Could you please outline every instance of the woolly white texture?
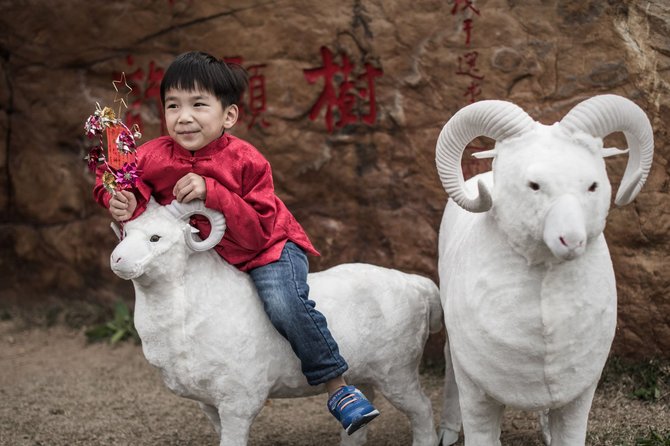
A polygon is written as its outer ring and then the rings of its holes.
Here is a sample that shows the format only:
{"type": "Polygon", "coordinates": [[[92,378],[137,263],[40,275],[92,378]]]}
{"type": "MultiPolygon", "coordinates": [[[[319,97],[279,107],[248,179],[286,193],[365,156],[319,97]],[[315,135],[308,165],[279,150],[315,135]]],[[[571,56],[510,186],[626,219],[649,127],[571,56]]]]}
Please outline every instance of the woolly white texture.
{"type": "Polygon", "coordinates": [[[643,112],[631,101],[607,94],[587,100],[573,109],[562,122],[549,127],[535,122],[514,104],[497,101],[482,101],[459,111],[444,129],[438,141],[437,163],[443,183],[456,201],[449,199],[440,228],[439,263],[441,294],[447,330],[445,392],[441,439],[444,446],[456,443],[462,419],[466,446],[499,445],[501,418],[505,406],[542,412],[541,422],[545,443],[555,446],[583,446],[592,398],[616,329],[616,284],[608,249],[603,233],[612,193],[602,157],[624,152],[603,148],[601,137],[616,130],[625,130],[631,153],[618,204],[629,203],[641,188],[649,170],[653,153],[651,126],[643,112]],[[492,172],[475,177],[463,184],[459,165],[462,152],[471,137],[484,134],[500,136],[491,154],[494,158],[492,172]],[[466,136],[454,142],[460,130],[466,136]],[[461,126],[475,127],[464,133],[461,126]]]}
{"type": "MultiPolygon", "coordinates": [[[[149,208],[141,216],[125,225],[125,236],[111,255],[111,267],[119,277],[133,280],[136,294],[135,322],[147,360],[161,371],[165,384],[178,395],[198,401],[220,435],[220,445],[247,445],[250,426],[268,398],[301,397],[325,392],[324,386],[310,386],[301,372],[299,362],[288,343],[271,325],[249,276],[228,264],[213,251],[193,252],[184,243],[185,222],[172,215],[167,209],[150,202],[149,208]],[[150,241],[154,235],[160,236],[159,241],[150,241]]],[[[440,329],[443,317],[437,287],[427,278],[365,264],[347,264],[309,275],[310,296],[327,319],[330,329],[350,367],[345,376],[346,380],[361,387],[368,397],[374,397],[374,389],[379,390],[391,403],[410,418],[414,446],[433,446],[437,441],[430,402],[421,389],[418,368],[423,349],[429,333],[440,329]]],[[[341,445],[359,445],[365,442],[366,428],[349,437],[342,430],[341,445]]]]}

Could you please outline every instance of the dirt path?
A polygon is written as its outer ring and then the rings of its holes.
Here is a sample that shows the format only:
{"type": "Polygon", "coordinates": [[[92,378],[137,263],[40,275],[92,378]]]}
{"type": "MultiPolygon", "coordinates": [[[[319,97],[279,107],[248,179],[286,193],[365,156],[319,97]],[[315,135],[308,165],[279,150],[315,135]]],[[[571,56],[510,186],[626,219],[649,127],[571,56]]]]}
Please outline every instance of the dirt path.
{"type": "MultiPolygon", "coordinates": [[[[20,330],[10,321],[0,322],[0,445],[23,446],[106,445],[218,445],[217,436],[195,403],[175,396],[164,387],[158,373],[145,360],[139,346],[126,343],[114,348],[104,344],[86,344],[84,333],[61,327],[20,330]]],[[[264,408],[252,428],[250,446],[279,445],[283,446],[332,445],[339,443],[339,429],[325,408],[325,396],[291,400],[271,400],[264,408]]],[[[647,434],[650,427],[659,432],[670,432],[670,406],[666,403],[647,404],[627,399],[620,385],[598,391],[590,419],[589,445],[635,445],[635,437],[647,434]]],[[[409,425],[405,417],[381,398],[377,405],[383,413],[370,427],[368,444],[382,446],[411,445],[409,425]]],[[[535,415],[507,410],[503,431],[503,445],[540,446],[535,415]]],[[[427,373],[423,378],[425,389],[431,398],[436,416],[440,413],[441,378],[427,373]]]]}

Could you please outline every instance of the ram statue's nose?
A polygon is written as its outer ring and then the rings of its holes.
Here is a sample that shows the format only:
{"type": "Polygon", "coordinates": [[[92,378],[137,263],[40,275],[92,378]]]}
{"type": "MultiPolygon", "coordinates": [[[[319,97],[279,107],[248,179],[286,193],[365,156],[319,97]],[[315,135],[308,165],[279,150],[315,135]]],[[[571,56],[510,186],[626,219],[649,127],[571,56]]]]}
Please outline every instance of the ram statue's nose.
{"type": "Polygon", "coordinates": [[[583,254],[586,248],[587,238],[584,213],[580,204],[576,197],[573,195],[566,194],[557,199],[552,205],[546,217],[545,222],[543,238],[545,243],[555,257],[562,260],[571,260],[583,254]]]}
{"type": "Polygon", "coordinates": [[[129,261],[120,253],[115,250],[112,253],[110,257],[110,266],[112,270],[116,275],[125,280],[129,280],[138,277],[140,274],[138,266],[134,263],[129,261]]]}

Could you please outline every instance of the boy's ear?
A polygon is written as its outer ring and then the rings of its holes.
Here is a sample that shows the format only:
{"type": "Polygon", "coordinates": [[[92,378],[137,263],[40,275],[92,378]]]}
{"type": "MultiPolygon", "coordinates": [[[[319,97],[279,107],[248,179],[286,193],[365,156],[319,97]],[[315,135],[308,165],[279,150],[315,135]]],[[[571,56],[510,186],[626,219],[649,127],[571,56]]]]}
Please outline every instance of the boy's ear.
{"type": "Polygon", "coordinates": [[[224,129],[229,129],[233,127],[237,121],[239,116],[239,110],[236,104],[232,104],[227,107],[224,111],[224,120],[223,125],[224,129]]]}

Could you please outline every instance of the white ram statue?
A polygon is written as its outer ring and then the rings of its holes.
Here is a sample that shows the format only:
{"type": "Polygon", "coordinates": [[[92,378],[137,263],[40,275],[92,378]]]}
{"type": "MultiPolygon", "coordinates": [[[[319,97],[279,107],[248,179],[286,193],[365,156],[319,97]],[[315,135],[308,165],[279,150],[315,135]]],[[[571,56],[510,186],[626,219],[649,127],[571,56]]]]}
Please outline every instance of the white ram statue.
{"type": "Polygon", "coordinates": [[[445,393],[441,438],[444,446],[455,443],[462,422],[466,446],[500,445],[501,418],[505,406],[540,412],[544,442],[553,446],[583,446],[592,399],[614,336],[617,317],[616,286],[611,259],[603,233],[611,199],[611,189],[603,157],[626,152],[603,146],[602,138],[614,132],[624,132],[629,148],[629,160],[614,203],[619,207],[628,204],[636,197],[647,177],[653,159],[653,132],[645,113],[631,101],[611,94],[590,98],[575,106],[560,122],[549,126],[534,121],[520,107],[505,101],[480,101],[460,110],[446,123],[437,141],[436,162],[441,182],[450,196],[440,228],[439,253],[440,286],[447,331],[445,393]],[[496,140],[493,150],[479,153],[479,158],[493,158],[491,171],[464,182],[460,161],[466,145],[481,135],[496,140]]]}
{"type": "MultiPolygon", "coordinates": [[[[198,401],[219,434],[221,446],[247,445],[251,424],[269,398],[301,397],[325,392],[324,386],[310,387],[301,371],[299,362],[288,343],[271,324],[249,276],[227,263],[210,248],[217,244],[226,229],[223,215],[205,208],[202,202],[161,206],[152,201],[141,216],[125,224],[122,239],[111,255],[111,268],[120,278],[132,280],[135,288],[135,323],[146,359],[161,371],[165,384],[178,395],[198,401]],[[194,241],[188,221],[193,214],[206,215],[214,228],[207,239],[194,241]]],[[[371,399],[375,388],[410,419],[414,446],[434,446],[437,442],[430,401],[420,387],[418,368],[427,336],[442,327],[442,312],[437,286],[429,279],[367,264],[346,264],[309,275],[310,297],[328,320],[330,329],[350,367],[345,377],[348,382],[360,386],[371,399]]],[[[349,437],[342,431],[341,444],[358,445],[365,442],[365,428],[349,437]]]]}

